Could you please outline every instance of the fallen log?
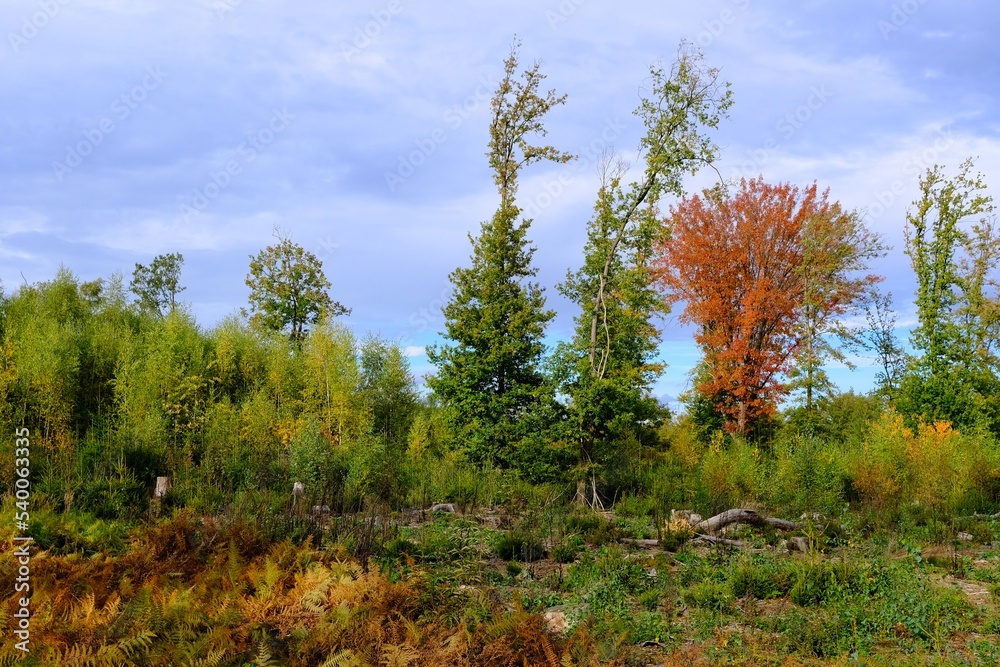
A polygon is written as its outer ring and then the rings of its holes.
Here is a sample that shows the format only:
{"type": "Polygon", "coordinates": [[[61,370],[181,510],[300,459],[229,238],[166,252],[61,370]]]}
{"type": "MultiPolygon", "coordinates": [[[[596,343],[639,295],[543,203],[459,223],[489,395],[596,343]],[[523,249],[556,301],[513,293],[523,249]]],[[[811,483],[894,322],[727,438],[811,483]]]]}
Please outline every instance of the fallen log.
{"type": "Polygon", "coordinates": [[[620,538],[620,543],[631,544],[641,547],[650,548],[654,548],[659,546],[659,540],[653,539],[644,539],[624,538],[620,538]]]}
{"type": "Polygon", "coordinates": [[[802,525],[792,521],[763,516],[754,510],[748,509],[730,509],[700,522],[693,527],[697,531],[714,535],[727,526],[734,524],[759,525],[767,524],[782,530],[796,530],[802,525]]]}
{"type": "Polygon", "coordinates": [[[704,543],[716,545],[727,546],[737,548],[745,548],[749,546],[746,542],[739,540],[735,540],[717,537],[712,535],[702,534],[697,534],[692,538],[691,543],[704,543]]]}
{"type": "Polygon", "coordinates": [[[781,530],[796,530],[801,527],[801,523],[770,517],[766,517],[764,522],[781,530]]]}

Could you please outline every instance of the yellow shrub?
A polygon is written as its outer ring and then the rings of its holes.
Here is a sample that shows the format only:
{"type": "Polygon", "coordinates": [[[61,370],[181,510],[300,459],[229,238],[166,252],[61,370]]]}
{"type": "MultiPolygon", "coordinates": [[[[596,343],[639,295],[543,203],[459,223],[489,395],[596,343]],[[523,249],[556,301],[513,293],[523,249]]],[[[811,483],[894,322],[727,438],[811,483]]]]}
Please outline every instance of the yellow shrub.
{"type": "Polygon", "coordinates": [[[907,482],[908,464],[908,446],[909,430],[903,425],[902,418],[895,414],[886,414],[875,424],[850,467],[854,487],[864,503],[881,512],[898,510],[907,482]]]}

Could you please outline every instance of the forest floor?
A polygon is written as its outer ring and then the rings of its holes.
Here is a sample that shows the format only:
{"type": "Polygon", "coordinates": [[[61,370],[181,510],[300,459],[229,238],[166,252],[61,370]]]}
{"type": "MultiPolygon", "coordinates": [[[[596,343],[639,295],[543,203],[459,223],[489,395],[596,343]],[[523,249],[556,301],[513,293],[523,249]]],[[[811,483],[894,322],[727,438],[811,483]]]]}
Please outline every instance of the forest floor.
{"type": "MultiPolygon", "coordinates": [[[[1000,665],[1000,550],[994,521],[950,534],[873,532],[825,521],[782,532],[769,525],[731,525],[724,536],[746,546],[697,545],[683,523],[569,507],[559,516],[500,508],[453,511],[414,510],[371,516],[305,518],[311,536],[274,542],[256,525],[197,516],[187,510],[131,530],[113,548],[95,549],[95,526],[53,514],[38,535],[42,550],[32,558],[35,651],[23,662],[8,647],[0,652],[0,665],[216,665],[238,667],[282,665],[792,665],[1000,665]],[[788,545],[805,540],[806,552],[788,545]]],[[[0,580],[13,577],[16,564],[9,551],[0,561],[0,580]]],[[[1,631],[12,628],[13,598],[7,599],[1,631]]],[[[110,542],[107,524],[99,539],[110,542]]]]}

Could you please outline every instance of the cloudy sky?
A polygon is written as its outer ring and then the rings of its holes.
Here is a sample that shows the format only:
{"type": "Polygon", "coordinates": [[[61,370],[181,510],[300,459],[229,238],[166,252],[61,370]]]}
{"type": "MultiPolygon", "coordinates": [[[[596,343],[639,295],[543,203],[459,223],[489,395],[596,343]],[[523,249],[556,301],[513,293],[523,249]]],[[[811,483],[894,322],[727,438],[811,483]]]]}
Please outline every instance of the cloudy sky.
{"type": "MultiPolygon", "coordinates": [[[[3,0],[0,9],[0,279],[8,293],[22,283],[49,280],[63,264],[84,280],[124,273],[162,253],[181,252],[185,256],[183,298],[206,328],[245,305],[248,256],[270,242],[275,224],[323,260],[334,298],[353,308],[349,323],[360,334],[370,330],[408,345],[416,372],[429,370],[421,348],[436,339],[451,270],[469,260],[468,234],[490,215],[498,202],[485,158],[489,99],[515,35],[523,41],[522,62],[541,61],[549,85],[569,97],[548,119],[550,144],[581,156],[572,166],[538,165],[523,175],[522,205],[531,210],[539,278],[559,316],[550,329],[553,340],[569,334],[574,311],[553,288],[579,261],[597,181],[594,156],[608,145],[633,155],[642,128],[632,115],[653,63],[671,64],[682,38],[695,43],[732,84],[735,105],[715,136],[722,150],[718,168],[725,177],[754,176],[806,185],[815,180],[846,206],[863,210],[869,227],[883,234],[894,249],[877,265],[895,296],[901,322],[912,322],[913,280],[901,243],[904,217],[922,171],[937,161],[952,170],[971,155],[994,189],[1000,180],[999,47],[1000,6],[967,0],[821,1],[710,0],[705,2],[484,0],[464,3],[394,0],[351,2],[252,0],[3,0]]],[[[682,391],[697,355],[687,330],[667,320],[662,354],[670,367],[657,390],[672,397],[682,391]]],[[[869,389],[872,371],[837,369],[833,375],[842,388],[869,389]]],[[[692,193],[711,183],[715,175],[703,173],[687,182],[692,193]]]]}

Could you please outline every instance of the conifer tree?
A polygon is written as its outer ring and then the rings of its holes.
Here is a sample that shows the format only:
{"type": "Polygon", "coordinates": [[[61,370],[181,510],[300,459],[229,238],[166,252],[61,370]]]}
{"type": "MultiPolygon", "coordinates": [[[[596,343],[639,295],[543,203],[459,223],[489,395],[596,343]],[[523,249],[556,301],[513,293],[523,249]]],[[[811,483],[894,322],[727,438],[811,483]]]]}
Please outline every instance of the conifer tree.
{"type": "Polygon", "coordinates": [[[564,163],[573,157],[550,146],[532,145],[533,137],[546,135],[542,119],[552,108],[565,102],[565,96],[557,97],[553,90],[541,95],[538,89],[544,78],[537,62],[518,76],[518,56],[516,43],[504,64],[504,75],[493,97],[488,157],[500,198],[499,208],[474,240],[471,266],[457,269],[449,276],[455,290],[444,310],[446,319],[445,344],[428,349],[429,360],[437,366],[437,375],[427,381],[446,406],[449,421],[471,461],[511,465],[516,447],[525,434],[527,417],[552,393],[540,369],[544,329],[555,313],[546,309],[543,291],[533,279],[538,271],[532,264],[533,249],[527,237],[531,221],[521,217],[521,210],[516,204],[517,180],[522,168],[542,160],[564,163]]]}

